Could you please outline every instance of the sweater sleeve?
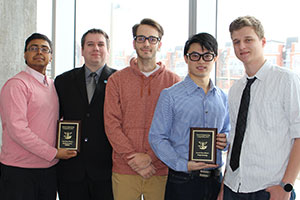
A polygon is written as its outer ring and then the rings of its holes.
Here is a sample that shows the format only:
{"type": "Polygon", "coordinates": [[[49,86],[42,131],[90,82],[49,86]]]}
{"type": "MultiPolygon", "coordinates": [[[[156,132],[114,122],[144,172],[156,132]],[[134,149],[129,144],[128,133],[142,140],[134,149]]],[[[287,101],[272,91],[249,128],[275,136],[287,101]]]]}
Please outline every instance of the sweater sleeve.
{"type": "MultiPolygon", "coordinates": [[[[35,133],[30,129],[29,124],[27,117],[27,107],[29,99],[29,94],[28,89],[24,83],[20,80],[16,79],[10,79],[4,86],[1,92],[0,101],[0,108],[3,127],[3,130],[6,129],[5,133],[11,138],[11,140],[23,147],[26,150],[37,156],[46,160],[50,162],[55,158],[57,152],[56,148],[53,147],[43,140],[35,133]]],[[[43,121],[39,122],[43,124],[43,121]]]]}
{"type": "Polygon", "coordinates": [[[104,113],[105,131],[110,142],[115,152],[122,156],[122,157],[126,162],[128,161],[127,157],[132,154],[137,152],[136,150],[128,138],[124,133],[122,129],[122,114],[120,98],[119,88],[117,80],[118,78],[116,73],[109,78],[106,88],[106,91],[104,107],[104,113]]]}

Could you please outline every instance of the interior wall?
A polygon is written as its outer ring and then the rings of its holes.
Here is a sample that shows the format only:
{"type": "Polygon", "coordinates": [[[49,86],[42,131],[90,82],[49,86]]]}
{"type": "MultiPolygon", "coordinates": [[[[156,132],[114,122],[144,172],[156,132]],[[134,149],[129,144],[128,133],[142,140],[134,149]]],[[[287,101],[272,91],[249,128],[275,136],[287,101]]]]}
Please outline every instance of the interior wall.
{"type": "MultiPolygon", "coordinates": [[[[37,5],[37,0],[0,0],[0,25],[1,29],[0,34],[0,45],[1,49],[0,58],[0,88],[2,88],[3,84],[11,77],[20,71],[24,69],[25,64],[23,54],[24,56],[24,46],[26,38],[31,34],[36,31],[37,5]]],[[[2,134],[2,128],[0,127],[1,132],[2,134]]],[[[0,145],[1,143],[1,136],[0,138],[0,145]]]]}

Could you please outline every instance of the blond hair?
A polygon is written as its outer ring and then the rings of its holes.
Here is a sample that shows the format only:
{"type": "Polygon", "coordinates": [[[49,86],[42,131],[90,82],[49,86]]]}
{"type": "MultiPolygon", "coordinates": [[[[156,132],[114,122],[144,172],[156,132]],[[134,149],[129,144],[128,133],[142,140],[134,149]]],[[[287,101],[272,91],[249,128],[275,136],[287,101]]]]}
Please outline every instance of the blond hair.
{"type": "Polygon", "coordinates": [[[233,31],[239,30],[244,27],[249,27],[253,28],[253,29],[259,38],[260,39],[264,38],[264,29],[260,21],[254,17],[249,15],[247,16],[243,16],[239,17],[232,22],[229,27],[230,34],[232,35],[233,31]]]}

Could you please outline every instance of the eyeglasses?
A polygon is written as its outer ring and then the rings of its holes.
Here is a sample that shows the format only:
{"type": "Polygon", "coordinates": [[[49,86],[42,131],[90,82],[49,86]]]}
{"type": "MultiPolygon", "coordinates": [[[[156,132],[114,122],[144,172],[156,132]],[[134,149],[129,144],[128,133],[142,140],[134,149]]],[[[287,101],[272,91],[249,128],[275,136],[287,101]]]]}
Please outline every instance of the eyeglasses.
{"type": "Polygon", "coordinates": [[[34,52],[38,52],[39,50],[43,53],[48,54],[46,53],[51,53],[51,50],[47,47],[40,47],[40,48],[36,46],[32,46],[28,48],[27,51],[34,52]]]}
{"type": "Polygon", "coordinates": [[[134,39],[134,41],[135,39],[137,43],[143,43],[147,40],[148,40],[150,44],[157,44],[157,41],[158,43],[161,39],[159,37],[151,36],[147,37],[143,35],[137,35],[139,36],[135,36],[134,39]]]}
{"type": "Polygon", "coordinates": [[[193,52],[189,54],[186,54],[192,62],[193,61],[199,61],[201,58],[202,56],[202,58],[205,62],[209,62],[213,60],[215,56],[216,55],[212,53],[208,53],[200,54],[196,52],[193,52]]]}

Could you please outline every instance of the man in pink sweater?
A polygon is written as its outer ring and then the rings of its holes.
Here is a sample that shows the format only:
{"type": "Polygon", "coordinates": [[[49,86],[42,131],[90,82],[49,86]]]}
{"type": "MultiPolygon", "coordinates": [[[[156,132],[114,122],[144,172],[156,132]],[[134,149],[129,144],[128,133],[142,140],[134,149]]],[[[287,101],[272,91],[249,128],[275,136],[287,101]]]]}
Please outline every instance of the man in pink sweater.
{"type": "Polygon", "coordinates": [[[148,134],[157,101],[162,90],[180,81],[179,77],[170,71],[160,62],[156,62],[156,54],[160,49],[162,44],[161,39],[163,35],[163,28],[158,23],[151,19],[144,19],[138,24],[134,25],[132,29],[134,38],[133,45],[138,57],[130,61],[130,66],[113,74],[109,79],[107,84],[104,111],[105,130],[109,140],[113,148],[113,174],[112,176],[114,200],[130,200],[139,198],[143,195],[145,199],[152,199],[159,200],[164,199],[165,186],[167,177],[167,167],[156,157],[149,144],[148,139],[148,134]]]}
{"type": "Polygon", "coordinates": [[[2,88],[0,96],[0,112],[2,123],[2,144],[0,156],[1,167],[0,188],[0,200],[56,200],[56,172],[55,165],[59,159],[67,159],[76,156],[76,152],[62,149],[55,149],[57,121],[59,116],[58,99],[54,85],[52,80],[47,78],[45,74],[46,68],[52,57],[51,41],[45,35],[34,33],[26,40],[24,58],[27,65],[26,70],[19,73],[7,81],[2,88]]]}

